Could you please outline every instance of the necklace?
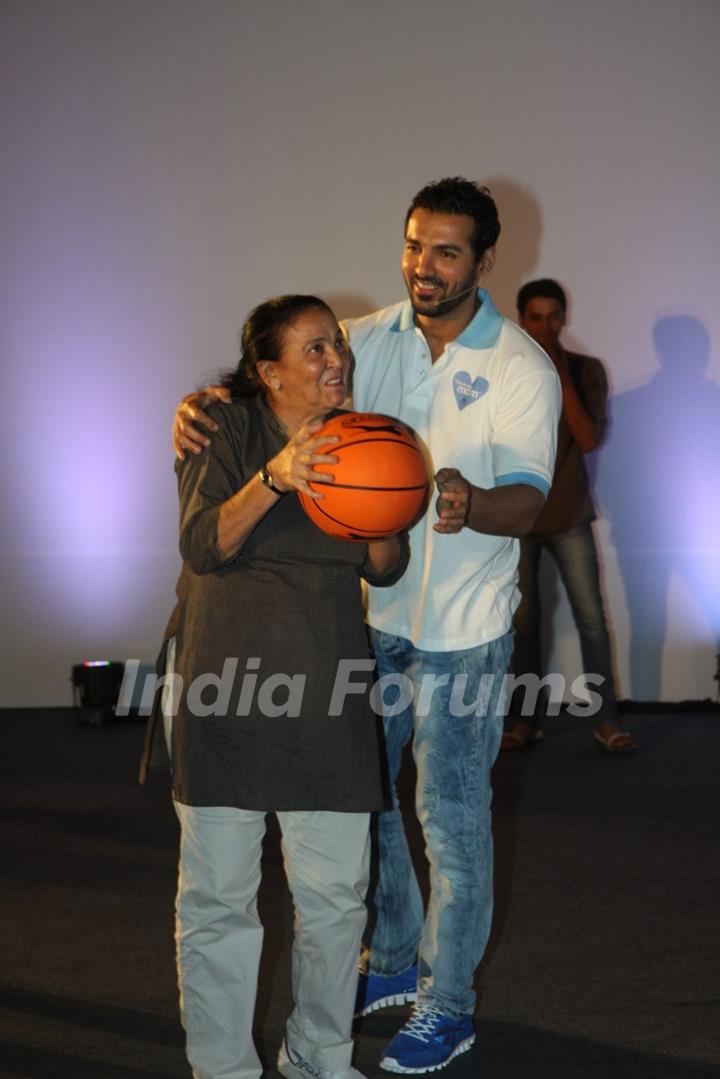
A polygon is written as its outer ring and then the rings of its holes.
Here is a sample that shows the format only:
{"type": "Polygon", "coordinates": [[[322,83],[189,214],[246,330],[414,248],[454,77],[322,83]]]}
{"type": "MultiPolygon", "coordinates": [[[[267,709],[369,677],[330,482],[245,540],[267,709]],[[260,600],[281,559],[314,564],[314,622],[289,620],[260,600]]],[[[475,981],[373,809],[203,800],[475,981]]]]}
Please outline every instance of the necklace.
{"type": "Polygon", "coordinates": [[[277,433],[287,441],[289,441],[290,437],[288,430],[272,407],[268,403],[267,409],[271,422],[277,433]]]}

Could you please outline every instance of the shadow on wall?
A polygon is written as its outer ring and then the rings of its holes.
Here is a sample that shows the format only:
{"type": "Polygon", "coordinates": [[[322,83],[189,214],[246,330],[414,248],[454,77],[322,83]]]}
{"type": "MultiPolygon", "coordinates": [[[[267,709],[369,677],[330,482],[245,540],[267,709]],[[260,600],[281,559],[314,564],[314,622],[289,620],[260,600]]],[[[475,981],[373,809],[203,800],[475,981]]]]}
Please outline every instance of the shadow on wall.
{"type": "Polygon", "coordinates": [[[659,372],[645,385],[614,397],[610,403],[610,434],[597,460],[596,495],[612,525],[612,535],[624,581],[630,624],[630,673],[632,698],[640,700],[660,700],[662,653],[666,635],[668,592],[672,574],[679,574],[705,613],[718,651],[720,648],[720,387],[705,376],[710,356],[710,339],[706,327],[693,315],[679,314],[661,318],[653,328],[653,339],[660,366],[659,372]]]}
{"type": "Polygon", "coordinates": [[[483,180],[497,204],[501,227],[496,263],[489,280],[489,286],[495,306],[506,316],[517,322],[516,298],[519,287],[534,275],[538,262],[543,229],[540,207],[534,195],[527,189],[504,177],[491,177],[483,180]]]}

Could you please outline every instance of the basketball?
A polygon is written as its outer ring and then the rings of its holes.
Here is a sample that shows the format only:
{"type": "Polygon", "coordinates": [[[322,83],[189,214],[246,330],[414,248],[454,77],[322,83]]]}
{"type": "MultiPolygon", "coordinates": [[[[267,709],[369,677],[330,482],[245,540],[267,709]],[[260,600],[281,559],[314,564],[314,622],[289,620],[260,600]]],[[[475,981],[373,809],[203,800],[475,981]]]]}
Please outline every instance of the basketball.
{"type": "Polygon", "coordinates": [[[315,436],[336,435],[340,442],[320,448],[319,452],[338,456],[338,464],[316,464],[314,471],[330,473],[336,479],[333,484],[310,484],[311,488],[322,493],[323,498],[317,501],[298,491],[299,501],[308,516],[321,530],[332,536],[353,542],[362,542],[390,537],[406,528],[422,511],[426,503],[428,476],[422,451],[411,431],[397,419],[375,413],[344,412],[326,421],[315,436]]]}

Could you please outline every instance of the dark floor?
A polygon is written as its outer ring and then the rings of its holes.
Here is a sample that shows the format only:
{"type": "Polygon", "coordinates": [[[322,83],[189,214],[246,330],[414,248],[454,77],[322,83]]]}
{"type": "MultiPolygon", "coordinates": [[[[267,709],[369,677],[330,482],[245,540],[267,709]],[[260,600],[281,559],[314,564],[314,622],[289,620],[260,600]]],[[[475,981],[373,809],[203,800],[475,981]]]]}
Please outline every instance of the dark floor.
{"type": "MultiPolygon", "coordinates": [[[[717,714],[627,716],[643,744],[635,759],[611,759],[593,746],[588,730],[567,716],[550,722],[544,744],[501,757],[495,773],[496,915],[493,936],[479,980],[478,1044],[448,1068],[447,1079],[720,1079],[720,841],[720,719],[717,714]]],[[[2,779],[0,922],[0,1076],[93,1079],[189,1078],[177,1012],[173,964],[172,917],[177,833],[165,775],[155,775],[144,789],[135,785],[141,725],[80,726],[69,711],[2,713],[2,779]]],[[[267,929],[256,1034],[269,1077],[289,1005],[290,903],[284,886],[275,830],[270,828],[261,905],[267,929]]],[[[406,1010],[396,1009],[367,1018],[359,1030],[357,1066],[372,1079],[382,1076],[377,1064],[384,1041],[393,1034],[406,1010]]],[[[408,766],[403,785],[410,805],[412,774],[408,766]]],[[[416,829],[412,829],[419,865],[423,857],[416,829]]]]}

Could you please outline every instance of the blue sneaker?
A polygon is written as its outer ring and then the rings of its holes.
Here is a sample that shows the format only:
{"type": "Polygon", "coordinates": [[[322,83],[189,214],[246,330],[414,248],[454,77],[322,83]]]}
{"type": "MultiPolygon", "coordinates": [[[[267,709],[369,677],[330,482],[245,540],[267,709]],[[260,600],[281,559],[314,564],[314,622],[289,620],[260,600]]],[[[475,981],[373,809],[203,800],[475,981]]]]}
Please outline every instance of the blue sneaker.
{"type": "Polygon", "coordinates": [[[470,1049],[476,1039],[472,1015],[452,1016],[442,1012],[434,1005],[426,1003],[414,1006],[412,1017],[390,1042],[380,1063],[382,1069],[395,1073],[416,1074],[440,1070],[458,1055],[470,1049]]]}
{"type": "Polygon", "coordinates": [[[382,1008],[416,1001],[418,971],[417,962],[404,971],[396,975],[383,975],[368,971],[361,970],[358,985],[355,1008],[356,1019],[382,1008]]]}

